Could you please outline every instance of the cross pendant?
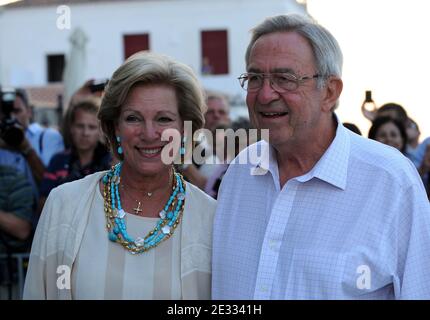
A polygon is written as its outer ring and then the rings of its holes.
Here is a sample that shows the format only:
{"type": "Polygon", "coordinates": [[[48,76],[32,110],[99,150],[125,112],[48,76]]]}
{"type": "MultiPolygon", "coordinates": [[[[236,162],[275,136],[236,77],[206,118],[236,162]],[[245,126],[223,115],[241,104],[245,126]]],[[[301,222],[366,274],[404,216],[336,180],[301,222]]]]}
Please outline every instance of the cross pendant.
{"type": "Polygon", "coordinates": [[[133,209],[135,212],[135,214],[139,215],[139,213],[143,211],[140,207],[141,206],[141,202],[138,202],[138,204],[136,208],[133,208],[133,209]]]}

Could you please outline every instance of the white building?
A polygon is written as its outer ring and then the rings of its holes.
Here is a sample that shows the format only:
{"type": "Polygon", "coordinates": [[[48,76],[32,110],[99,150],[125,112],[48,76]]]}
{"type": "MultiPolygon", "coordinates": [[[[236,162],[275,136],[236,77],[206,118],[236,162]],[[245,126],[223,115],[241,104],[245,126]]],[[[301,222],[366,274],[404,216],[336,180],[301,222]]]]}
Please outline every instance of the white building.
{"type": "Polygon", "coordinates": [[[131,52],[140,48],[169,55],[193,68],[197,73],[205,88],[225,92],[239,101],[244,95],[236,78],[245,71],[244,55],[250,36],[249,30],[266,17],[291,12],[306,14],[306,6],[295,0],[123,0],[77,0],[73,1],[47,0],[24,0],[0,8],[0,81],[1,85],[28,87],[38,87],[61,81],[61,72],[70,49],[69,36],[79,26],[89,39],[86,47],[87,57],[85,72],[85,78],[108,78],[125,59],[125,51],[131,52]],[[68,12],[70,13],[70,30],[64,20],[68,12]],[[204,60],[209,60],[209,67],[203,67],[204,60]],[[61,5],[67,6],[65,11],[61,5]]]}

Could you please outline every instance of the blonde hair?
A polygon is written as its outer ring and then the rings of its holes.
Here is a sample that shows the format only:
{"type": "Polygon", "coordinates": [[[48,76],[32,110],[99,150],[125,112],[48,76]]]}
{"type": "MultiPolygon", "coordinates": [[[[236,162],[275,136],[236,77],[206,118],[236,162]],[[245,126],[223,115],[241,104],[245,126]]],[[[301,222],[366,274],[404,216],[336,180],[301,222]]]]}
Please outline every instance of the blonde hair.
{"type": "Polygon", "coordinates": [[[116,158],[123,160],[123,155],[118,155],[117,150],[118,145],[115,135],[115,127],[121,111],[122,106],[131,88],[137,85],[153,84],[168,85],[174,88],[178,102],[178,110],[182,121],[192,121],[192,135],[197,130],[203,127],[204,121],[203,115],[206,110],[206,106],[203,95],[203,91],[194,73],[191,68],[164,55],[147,52],[138,52],[126,60],[114,73],[106,88],[98,116],[101,123],[101,127],[116,158]]]}

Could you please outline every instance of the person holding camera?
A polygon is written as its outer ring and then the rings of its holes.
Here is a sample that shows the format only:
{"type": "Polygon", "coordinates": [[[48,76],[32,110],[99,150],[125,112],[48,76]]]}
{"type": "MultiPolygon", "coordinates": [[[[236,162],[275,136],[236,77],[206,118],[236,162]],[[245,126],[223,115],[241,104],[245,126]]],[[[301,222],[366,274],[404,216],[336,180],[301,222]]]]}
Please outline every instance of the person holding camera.
{"type": "Polygon", "coordinates": [[[30,124],[32,114],[26,93],[23,89],[11,89],[9,90],[1,90],[1,108],[4,119],[1,123],[0,136],[2,141],[0,147],[7,149],[12,152],[19,153],[25,158],[37,183],[41,182],[45,168],[47,167],[51,158],[54,154],[64,150],[64,146],[63,139],[60,133],[53,129],[45,129],[36,123],[30,124]]]}
{"type": "Polygon", "coordinates": [[[38,195],[38,188],[35,180],[35,176],[41,178],[43,171],[43,166],[35,155],[29,152],[26,157],[18,150],[28,148],[28,142],[25,138],[23,128],[12,114],[15,98],[15,90],[5,90],[0,87],[0,165],[10,166],[17,170],[25,176],[27,180],[31,185],[34,197],[37,201],[38,195]]]}
{"type": "Polygon", "coordinates": [[[53,155],[64,150],[64,144],[62,135],[56,130],[52,128],[44,128],[37,122],[30,123],[32,116],[32,111],[28,101],[27,95],[23,89],[16,89],[16,97],[14,105],[13,114],[18,121],[24,128],[25,132],[25,136],[28,141],[29,146],[26,148],[32,148],[36,154],[40,159],[45,167],[47,167],[53,155]]]}

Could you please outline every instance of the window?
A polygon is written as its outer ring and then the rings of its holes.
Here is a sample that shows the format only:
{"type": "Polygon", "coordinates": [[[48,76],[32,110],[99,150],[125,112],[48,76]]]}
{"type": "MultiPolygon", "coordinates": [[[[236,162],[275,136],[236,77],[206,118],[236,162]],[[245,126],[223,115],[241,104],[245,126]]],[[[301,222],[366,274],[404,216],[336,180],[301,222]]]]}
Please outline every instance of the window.
{"type": "Polygon", "coordinates": [[[133,35],[124,35],[123,37],[124,51],[124,59],[126,59],[135,53],[144,50],[149,50],[149,34],[137,34],[133,35]]]}
{"type": "Polygon", "coordinates": [[[48,83],[57,82],[61,82],[63,79],[63,73],[65,65],[65,58],[64,54],[56,54],[54,55],[47,55],[47,77],[48,83]]]}
{"type": "Polygon", "coordinates": [[[214,31],[201,31],[201,38],[202,49],[201,62],[202,60],[201,70],[202,74],[228,74],[229,70],[228,63],[228,47],[227,30],[216,30],[214,31]]]}

